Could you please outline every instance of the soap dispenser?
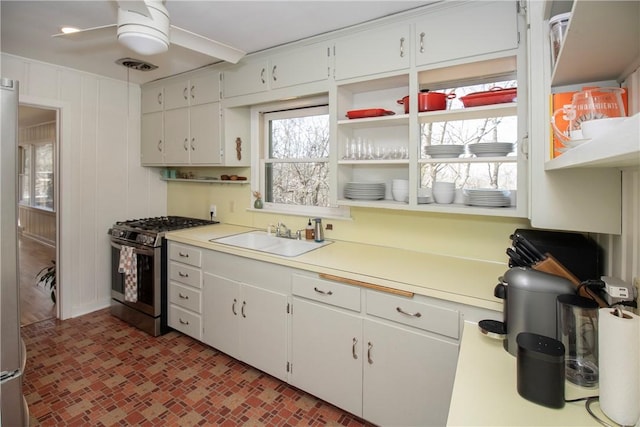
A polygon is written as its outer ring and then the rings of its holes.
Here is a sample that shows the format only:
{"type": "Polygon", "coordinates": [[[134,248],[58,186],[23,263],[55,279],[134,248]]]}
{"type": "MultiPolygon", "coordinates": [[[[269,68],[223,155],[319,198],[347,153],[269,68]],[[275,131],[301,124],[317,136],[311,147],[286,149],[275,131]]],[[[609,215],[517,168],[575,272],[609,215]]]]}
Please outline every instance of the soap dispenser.
{"type": "Polygon", "coordinates": [[[324,240],[324,235],[322,225],[321,218],[315,218],[314,240],[317,242],[323,242],[324,240]]]}
{"type": "Polygon", "coordinates": [[[314,238],[314,228],[311,223],[311,219],[309,217],[308,223],[305,230],[305,238],[308,240],[313,240],[314,238]]]}

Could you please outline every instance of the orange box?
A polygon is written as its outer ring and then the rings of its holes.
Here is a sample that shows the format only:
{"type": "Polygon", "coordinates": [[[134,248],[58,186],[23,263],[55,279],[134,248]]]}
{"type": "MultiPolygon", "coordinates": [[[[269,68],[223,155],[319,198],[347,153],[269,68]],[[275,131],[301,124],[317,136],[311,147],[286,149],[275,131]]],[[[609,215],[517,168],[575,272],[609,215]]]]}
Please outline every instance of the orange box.
{"type": "MultiPolygon", "coordinates": [[[[571,104],[573,100],[573,95],[579,91],[573,91],[571,92],[564,92],[551,94],[550,111],[551,145],[550,143],[551,155],[551,159],[563,154],[558,150],[563,148],[564,146],[560,140],[556,136],[554,132],[553,127],[551,124],[551,119],[555,111],[561,108],[565,105],[571,104]]],[[[568,122],[562,118],[563,114],[559,114],[556,118],[556,124],[559,129],[564,129],[568,126],[568,122]]],[[[621,94],[626,116],[628,114],[627,89],[622,88],[624,92],[621,94]]],[[[595,86],[585,86],[583,89],[595,88],[595,86]]]]}

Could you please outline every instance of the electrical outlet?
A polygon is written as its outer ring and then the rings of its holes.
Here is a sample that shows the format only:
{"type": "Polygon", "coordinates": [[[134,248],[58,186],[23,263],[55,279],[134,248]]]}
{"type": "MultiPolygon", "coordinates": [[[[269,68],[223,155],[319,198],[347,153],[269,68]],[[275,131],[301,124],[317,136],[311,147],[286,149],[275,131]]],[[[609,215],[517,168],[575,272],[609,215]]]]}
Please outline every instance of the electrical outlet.
{"type": "Polygon", "coordinates": [[[217,217],[217,208],[215,204],[211,204],[210,207],[210,214],[211,218],[213,218],[217,217]]]}

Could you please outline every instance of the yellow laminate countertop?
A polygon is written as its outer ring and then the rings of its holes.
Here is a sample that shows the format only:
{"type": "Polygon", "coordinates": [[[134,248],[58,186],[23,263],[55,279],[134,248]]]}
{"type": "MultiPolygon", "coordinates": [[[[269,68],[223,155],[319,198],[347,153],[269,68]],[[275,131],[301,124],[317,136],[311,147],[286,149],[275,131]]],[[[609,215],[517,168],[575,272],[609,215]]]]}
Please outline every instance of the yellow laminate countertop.
{"type": "MultiPolygon", "coordinates": [[[[566,403],[562,409],[553,409],[536,404],[521,397],[517,390],[517,359],[504,349],[502,341],[487,337],[480,332],[476,323],[465,322],[447,425],[452,426],[593,426],[600,425],[586,410],[584,401],[566,403]]],[[[598,395],[598,388],[584,388],[565,381],[565,399],[569,400],[598,395]]],[[[599,407],[599,403],[595,402],[590,408],[603,420],[607,420],[599,407]]]]}
{"type": "Polygon", "coordinates": [[[212,242],[209,240],[255,230],[251,228],[225,224],[224,223],[169,232],[166,236],[168,240],[305,270],[332,275],[427,296],[497,311],[502,311],[502,302],[493,296],[493,290],[498,279],[508,268],[507,263],[470,259],[350,242],[334,241],[330,244],[296,257],[284,257],[212,242]]]}

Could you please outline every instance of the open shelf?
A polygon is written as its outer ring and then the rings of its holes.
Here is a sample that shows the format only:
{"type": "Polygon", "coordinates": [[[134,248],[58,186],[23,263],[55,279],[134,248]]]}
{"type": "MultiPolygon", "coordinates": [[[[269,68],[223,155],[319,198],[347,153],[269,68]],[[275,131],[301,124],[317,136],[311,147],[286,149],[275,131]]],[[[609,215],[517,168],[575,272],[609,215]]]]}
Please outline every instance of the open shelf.
{"type": "Polygon", "coordinates": [[[632,167],[640,165],[640,112],[622,122],[615,130],[599,138],[589,141],[569,150],[557,157],[546,162],[544,170],[554,170],[572,168],[605,167],[632,167]]]}

